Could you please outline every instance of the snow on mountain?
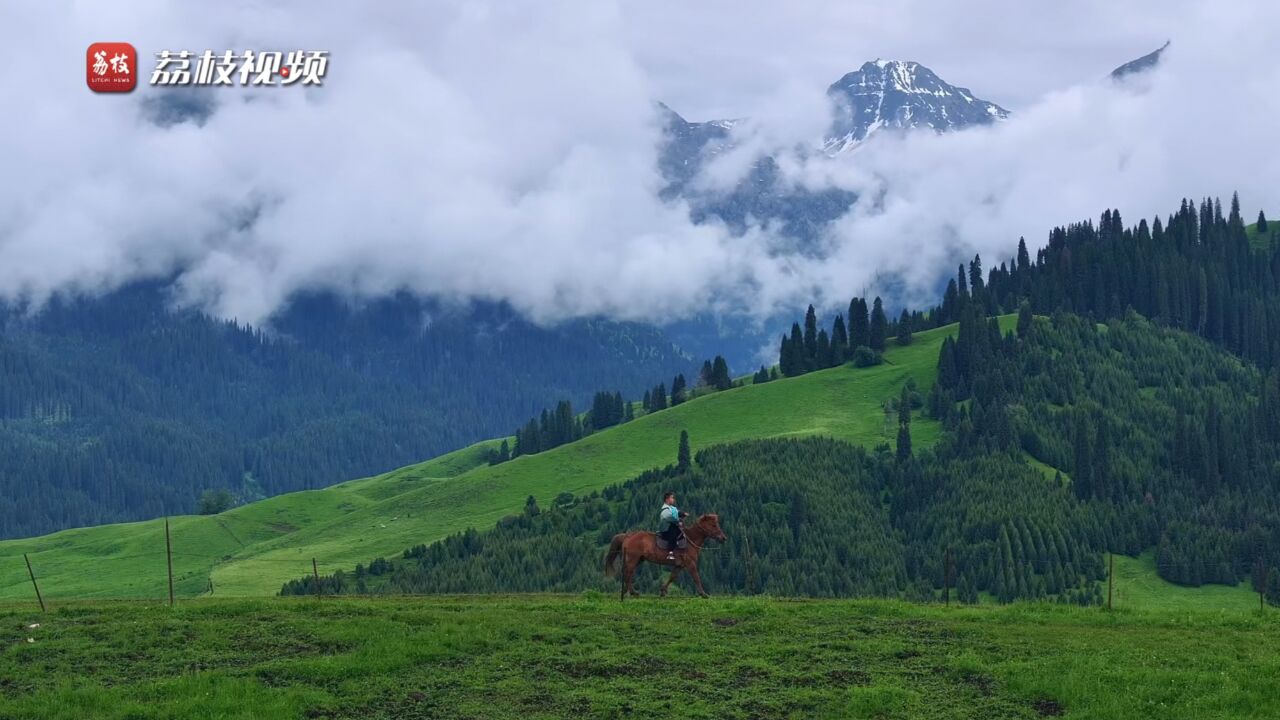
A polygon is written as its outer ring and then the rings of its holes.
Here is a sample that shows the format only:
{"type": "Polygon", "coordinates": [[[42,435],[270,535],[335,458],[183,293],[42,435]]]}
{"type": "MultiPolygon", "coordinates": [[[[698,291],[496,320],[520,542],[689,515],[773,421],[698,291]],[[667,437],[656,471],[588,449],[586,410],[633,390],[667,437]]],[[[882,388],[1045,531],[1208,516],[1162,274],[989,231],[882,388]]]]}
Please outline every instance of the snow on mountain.
{"type": "Polygon", "coordinates": [[[930,128],[939,133],[1005,120],[1009,111],[993,103],[976,98],[968,89],[948,84],[928,68],[916,62],[877,59],[846,75],[828,88],[828,94],[836,107],[831,133],[823,142],[823,150],[832,155],[844,153],[862,143],[874,133],[883,129],[899,129],[930,128]]]}
{"type": "MultiPolygon", "coordinates": [[[[828,88],[834,113],[829,132],[823,138],[815,138],[815,148],[834,156],[854,148],[878,131],[929,128],[940,133],[1007,119],[1008,111],[993,103],[975,97],[968,89],[946,83],[928,68],[916,62],[877,59],[844,76],[828,88]]],[[[706,160],[733,147],[732,129],[740,120],[687,121],[672,109],[659,103],[666,140],[661,156],[661,168],[668,181],[668,193],[678,194],[695,175],[706,160]]]]}

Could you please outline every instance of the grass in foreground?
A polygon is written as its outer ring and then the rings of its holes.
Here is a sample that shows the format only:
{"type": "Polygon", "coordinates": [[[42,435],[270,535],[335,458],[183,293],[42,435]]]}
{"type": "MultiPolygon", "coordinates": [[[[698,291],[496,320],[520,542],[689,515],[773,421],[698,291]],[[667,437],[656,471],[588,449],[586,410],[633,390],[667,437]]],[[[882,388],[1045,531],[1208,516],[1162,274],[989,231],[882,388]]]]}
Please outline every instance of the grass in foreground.
{"type": "MultiPolygon", "coordinates": [[[[680,430],[688,429],[694,451],[712,444],[781,436],[824,435],[867,445],[892,441],[895,427],[880,408],[912,376],[924,391],[932,385],[941,340],[957,329],[953,326],[918,334],[910,346],[889,348],[885,365],[863,369],[842,367],[708,395],[552,450],[491,467],[482,459],[494,440],[377,477],[347,482],[322,490],[293,493],[250,504],[216,516],[185,516],[172,520],[176,590],[179,595],[245,596],[274,594],[285,581],[309,572],[313,556],[327,573],[473,527],[483,529],[521,508],[529,494],[546,504],[560,492],[588,493],[673,461],[680,430]]],[[[31,592],[21,553],[30,553],[47,597],[73,599],[101,597],[162,598],[167,593],[163,522],[151,521],[72,530],[32,539],[0,542],[0,598],[27,598],[31,592]]],[[[931,445],[940,433],[938,423],[922,417],[913,422],[913,440],[920,447],[931,445]]],[[[1016,318],[1007,315],[1001,322],[1010,329],[1016,318]]]]}
{"type": "Polygon", "coordinates": [[[0,657],[0,716],[19,718],[592,718],[676,716],[690,718],[874,717],[879,718],[1030,718],[1063,715],[1074,718],[1267,718],[1280,716],[1280,697],[1273,689],[1280,662],[1273,649],[1280,627],[1273,612],[1227,617],[1194,614],[1179,616],[1034,605],[950,609],[882,601],[830,601],[647,599],[622,604],[614,599],[543,596],[368,599],[195,600],[173,609],[152,604],[99,602],[63,606],[46,616],[11,605],[0,608],[4,652],[0,657]]]}

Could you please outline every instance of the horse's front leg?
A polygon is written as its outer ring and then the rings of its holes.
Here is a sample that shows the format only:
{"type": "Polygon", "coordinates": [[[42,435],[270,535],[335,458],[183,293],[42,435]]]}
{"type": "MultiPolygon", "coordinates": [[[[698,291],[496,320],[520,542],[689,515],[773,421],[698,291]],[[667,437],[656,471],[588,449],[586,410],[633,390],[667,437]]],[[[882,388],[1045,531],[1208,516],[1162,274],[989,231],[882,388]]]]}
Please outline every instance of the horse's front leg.
{"type": "Polygon", "coordinates": [[[676,579],[682,570],[683,569],[678,566],[673,568],[669,576],[663,584],[662,584],[660,593],[662,597],[666,597],[668,593],[668,588],[676,579]]]}
{"type": "Polygon", "coordinates": [[[686,568],[693,579],[699,595],[704,598],[710,597],[709,595],[704,589],[696,563],[695,564],[691,564],[686,568]]]}

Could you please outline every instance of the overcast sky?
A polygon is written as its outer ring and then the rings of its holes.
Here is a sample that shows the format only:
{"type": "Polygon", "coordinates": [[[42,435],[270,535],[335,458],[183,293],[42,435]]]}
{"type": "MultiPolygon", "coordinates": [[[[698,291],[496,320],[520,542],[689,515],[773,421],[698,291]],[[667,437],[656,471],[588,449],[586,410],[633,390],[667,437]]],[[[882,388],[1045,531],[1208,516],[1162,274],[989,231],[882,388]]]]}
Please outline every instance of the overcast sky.
{"type": "Polygon", "coordinates": [[[1037,247],[1053,224],[1082,219],[1118,205],[1129,219],[1173,209],[1181,197],[1241,192],[1246,209],[1280,208],[1280,163],[1275,153],[1280,81],[1273,30],[1279,18],[1272,2],[929,2],[568,1],[435,2],[425,3],[140,3],[11,2],[0,5],[0,26],[8,28],[0,79],[6,109],[0,125],[0,297],[40,302],[54,292],[101,292],[141,277],[175,277],[174,300],[251,322],[264,322],[298,289],[327,287],[359,298],[404,289],[425,295],[506,300],[541,321],[586,314],[645,319],[674,317],[717,303],[727,311],[761,313],[813,299],[835,305],[887,273],[901,275],[922,303],[959,256],[1008,257],[1020,234],[1037,247]],[[714,224],[693,225],[683,204],[659,201],[652,100],[663,100],[688,118],[751,117],[742,140],[785,161],[788,182],[815,188],[838,187],[883,200],[876,207],[856,206],[832,227],[826,260],[774,256],[769,226],[736,237],[714,224]],[[818,138],[830,116],[823,91],[842,74],[876,57],[918,60],[951,82],[1015,111],[1013,119],[995,129],[875,141],[840,163],[788,156],[786,149],[818,138]],[[157,126],[147,107],[172,89],[147,87],[151,54],[161,50],[329,50],[332,58],[324,88],[217,88],[206,121],[157,126]],[[143,53],[143,83],[130,95],[95,95],[84,86],[84,49],[94,41],[129,41],[143,53]],[[1167,59],[1141,90],[1113,87],[1106,73],[1172,39],[1167,59]]]}

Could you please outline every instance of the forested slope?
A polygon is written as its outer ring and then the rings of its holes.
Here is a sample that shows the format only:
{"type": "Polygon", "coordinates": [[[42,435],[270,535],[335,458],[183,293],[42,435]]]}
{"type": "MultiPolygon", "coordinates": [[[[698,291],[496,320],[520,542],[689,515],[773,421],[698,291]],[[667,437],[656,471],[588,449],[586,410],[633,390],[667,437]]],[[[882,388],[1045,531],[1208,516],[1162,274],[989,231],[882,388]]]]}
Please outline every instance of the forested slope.
{"type": "MultiPolygon", "coordinates": [[[[897,432],[896,414],[885,411],[909,379],[925,394],[935,374],[936,358],[943,341],[955,327],[918,334],[910,346],[889,346],[883,364],[866,368],[845,367],[702,395],[683,403],[592,434],[583,439],[493,466],[485,462],[497,439],[377,477],[344,483],[320,490],[281,495],[215,515],[176,518],[172,529],[179,594],[250,595],[272,593],[316,558],[325,573],[471,528],[485,528],[522,506],[531,493],[546,505],[564,491],[582,496],[671,461],[682,429],[689,431],[694,449],[751,438],[828,436],[870,446],[892,442],[897,432]]],[[[36,538],[0,542],[0,597],[25,596],[31,591],[21,553],[29,553],[50,597],[160,597],[165,591],[163,523],[151,521],[72,530],[36,538]]],[[[916,414],[911,434],[919,447],[926,447],[937,440],[940,424],[916,414]]]]}
{"type": "Polygon", "coordinates": [[[619,391],[635,399],[650,382],[694,367],[654,329],[632,324],[579,321],[555,328],[538,328],[501,306],[454,308],[401,297],[354,307],[327,296],[300,297],[264,331],[173,308],[161,284],[132,286],[100,298],[56,299],[34,312],[21,308],[0,309],[0,537],[31,535],[69,527],[192,512],[203,490],[224,489],[243,502],[397,468],[503,432],[559,398],[584,405],[595,390],[619,391]]]}
{"type": "MultiPolygon", "coordinates": [[[[692,510],[718,512],[732,540],[728,551],[706,555],[706,578],[726,591],[824,596],[867,595],[926,598],[942,587],[945,548],[951,548],[958,597],[973,602],[984,592],[1002,600],[1049,597],[1070,602],[1097,602],[1104,550],[1133,554],[1155,547],[1159,575],[1180,584],[1233,584],[1280,560],[1279,464],[1280,387],[1240,360],[1188,333],[1159,327],[1133,313],[1104,327],[1066,313],[1036,320],[1025,308],[1016,333],[1004,333],[971,303],[964,308],[957,338],[944,340],[939,356],[939,375],[926,407],[947,429],[933,448],[886,446],[875,452],[830,440],[778,440],[714,447],[699,453],[694,468],[654,470],[604,492],[547,506],[536,502],[484,532],[471,531],[325,578],[327,592],[444,592],[566,590],[609,587],[597,572],[600,553],[615,532],[652,525],[662,490],[674,487],[692,510]]],[[[288,593],[315,592],[305,577],[284,587],[288,593]]],[[[1280,574],[1266,580],[1272,594],[1280,592],[1280,574]]]]}

